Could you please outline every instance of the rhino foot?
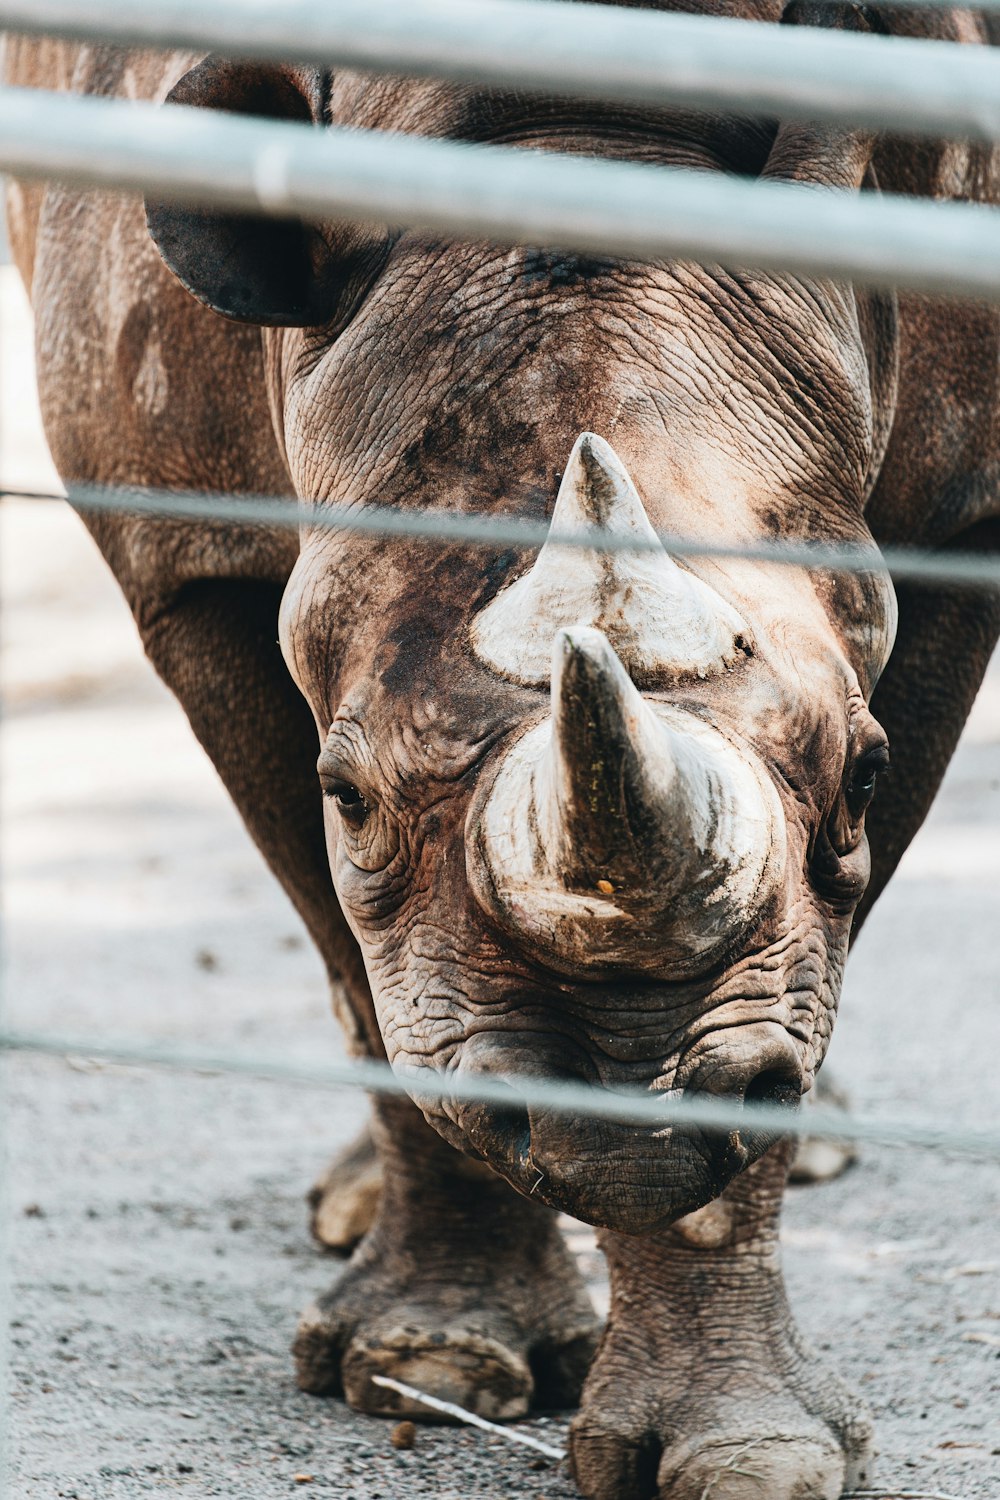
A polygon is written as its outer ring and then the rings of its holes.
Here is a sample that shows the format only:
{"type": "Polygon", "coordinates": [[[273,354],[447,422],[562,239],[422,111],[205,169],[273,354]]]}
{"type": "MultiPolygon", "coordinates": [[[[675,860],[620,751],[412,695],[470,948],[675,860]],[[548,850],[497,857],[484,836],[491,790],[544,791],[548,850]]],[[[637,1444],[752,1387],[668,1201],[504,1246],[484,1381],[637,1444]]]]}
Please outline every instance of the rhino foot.
{"type": "Polygon", "coordinates": [[[579,1271],[559,1231],[555,1213],[541,1203],[520,1196],[483,1164],[461,1156],[432,1131],[408,1101],[380,1100],[373,1105],[373,1135],[383,1175],[376,1220],[332,1289],[303,1315],[294,1346],[299,1387],[314,1394],[345,1395],[350,1405],[363,1412],[437,1420],[427,1409],[373,1383],[373,1375],[387,1375],[495,1421],[523,1417],[532,1405],[547,1407],[575,1405],[597,1342],[599,1323],[579,1271]]]}
{"type": "Polygon", "coordinates": [[[310,1228],[315,1239],[325,1248],[345,1256],[349,1255],[375,1222],[382,1190],[383,1173],[370,1130],[366,1127],[352,1143],[337,1155],[310,1190],[307,1199],[310,1209],[310,1228]]]}
{"type": "Polygon", "coordinates": [[[793,1321],[782,1281],[777,1235],[780,1192],[793,1144],[786,1141],[736,1179],[721,1197],[664,1231],[644,1238],[605,1233],[601,1238],[611,1273],[611,1316],[571,1430],[571,1466],[586,1500],[837,1500],[844,1490],[871,1484],[871,1429],[864,1405],[804,1342],[793,1321]]]}
{"type": "Polygon", "coordinates": [[[571,1433],[571,1461],[574,1477],[587,1500],[765,1500],[835,1500],[846,1491],[867,1487],[871,1469],[870,1432],[855,1410],[838,1433],[811,1406],[808,1392],[773,1392],[759,1401],[749,1396],[713,1399],[697,1388],[665,1393],[658,1378],[656,1392],[641,1389],[634,1378],[619,1378],[615,1394],[606,1389],[596,1399],[586,1396],[571,1433]]]}
{"type": "Polygon", "coordinates": [[[412,1268],[413,1256],[387,1246],[379,1229],[362,1245],[337,1285],[303,1314],[293,1348],[299,1387],[317,1395],[343,1395],[354,1409],[376,1415],[401,1415],[438,1421],[427,1408],[373,1383],[372,1376],[387,1375],[495,1421],[520,1419],[534,1406],[548,1408],[575,1405],[598,1339],[599,1324],[576,1267],[552,1223],[550,1244],[539,1245],[537,1233],[521,1255],[496,1256],[487,1238],[478,1246],[466,1245],[447,1276],[441,1263],[431,1267],[429,1247],[425,1247],[425,1275],[412,1268]]]}
{"type": "MultiPolygon", "coordinates": [[[[859,1158],[856,1143],[821,1139],[805,1136],[800,1139],[790,1170],[789,1182],[799,1185],[811,1185],[833,1180],[841,1175],[859,1158]]],[[[821,1072],[806,1096],[803,1105],[806,1121],[811,1105],[818,1104],[824,1108],[847,1112],[850,1106],[849,1096],[826,1072],[821,1072]]]]}

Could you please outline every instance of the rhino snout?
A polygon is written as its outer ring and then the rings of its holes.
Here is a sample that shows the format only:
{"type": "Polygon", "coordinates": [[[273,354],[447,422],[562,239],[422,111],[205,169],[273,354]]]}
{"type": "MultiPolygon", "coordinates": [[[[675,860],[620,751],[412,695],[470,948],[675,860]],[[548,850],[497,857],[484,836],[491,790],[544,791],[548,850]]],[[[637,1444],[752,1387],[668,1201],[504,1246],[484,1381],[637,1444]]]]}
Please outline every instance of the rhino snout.
{"type": "MultiPolygon", "coordinates": [[[[486,1075],[511,1087],[511,1105],[475,1103],[457,1106],[453,1117],[468,1147],[519,1190],[579,1219],[628,1233],[642,1233],[661,1228],[717,1197],[729,1181],[776,1142],[776,1133],[752,1126],[727,1132],[687,1126],[628,1125],[521,1104],[515,1092],[525,1053],[516,1036],[491,1037],[481,1034],[472,1039],[458,1073],[486,1075]]],[[[739,1103],[776,1105],[793,1111],[805,1086],[803,1068],[796,1043],[781,1025],[767,1022],[717,1031],[699,1041],[686,1061],[684,1081],[676,1089],[686,1097],[710,1095],[739,1103]]],[[[531,1075],[584,1081],[584,1068],[569,1068],[567,1058],[548,1057],[541,1062],[533,1045],[531,1075]]]]}

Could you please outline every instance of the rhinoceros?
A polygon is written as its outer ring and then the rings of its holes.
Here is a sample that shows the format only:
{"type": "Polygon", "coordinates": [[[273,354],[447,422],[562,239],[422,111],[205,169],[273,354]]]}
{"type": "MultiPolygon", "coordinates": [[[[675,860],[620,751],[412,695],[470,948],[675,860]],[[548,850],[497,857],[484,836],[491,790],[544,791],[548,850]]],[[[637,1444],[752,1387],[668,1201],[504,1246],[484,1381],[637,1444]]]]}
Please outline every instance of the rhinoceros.
{"type": "MultiPolygon", "coordinates": [[[[849,943],[930,807],[1000,627],[997,596],[939,586],[892,588],[877,543],[985,549],[997,541],[998,312],[798,277],[469,243],[377,223],[304,226],[21,185],[9,199],[13,246],[35,308],[41,405],[54,458],[65,479],[544,519],[645,540],[671,530],[727,544],[806,537],[871,547],[870,572],[792,571],[751,561],[469,546],[116,515],[86,518],[133,611],[150,661],[173,690],[324,959],[352,1049],[441,1077],[545,1078],[791,1105],[809,1090],[828,1045],[849,943]]],[[[541,1405],[575,1404],[571,1464],[580,1490],[597,1500],[831,1497],[866,1480],[872,1437],[864,1406],[802,1341],[785,1300],[776,1228],[791,1146],[762,1134],[615,1124],[531,1108],[461,1103],[380,1102],[373,1111],[382,1186],[377,1213],[333,1291],[305,1314],[294,1345],[300,1385],[376,1414],[410,1409],[373,1379],[387,1374],[502,1421],[541,1405]],[[556,1223],[561,1210],[598,1225],[612,1283],[603,1335],[556,1223]]],[[[45,87],[794,180],[824,191],[878,190],[996,202],[999,159],[985,147],[914,143],[819,127],[567,102],[475,87],[9,38],[7,79],[45,87]]],[[[788,22],[856,25],[988,45],[987,23],[966,12],[794,7],[788,22]]],[[[782,0],[732,0],[725,13],[781,21],[782,0]]]]}

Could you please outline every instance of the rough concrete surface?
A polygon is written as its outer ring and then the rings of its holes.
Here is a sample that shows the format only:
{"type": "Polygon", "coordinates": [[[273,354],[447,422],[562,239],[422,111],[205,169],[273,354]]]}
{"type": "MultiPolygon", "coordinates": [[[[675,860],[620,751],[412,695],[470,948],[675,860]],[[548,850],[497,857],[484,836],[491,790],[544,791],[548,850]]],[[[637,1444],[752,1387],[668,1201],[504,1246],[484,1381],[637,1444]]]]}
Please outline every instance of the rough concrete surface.
{"type": "MultiPolygon", "coordinates": [[[[295,1390],[288,1351],[298,1309],[339,1273],[310,1242],[302,1194],[329,1154],[352,1135],[364,1111],[359,1098],[235,1079],[20,1057],[4,1064],[12,1288],[12,1464],[7,1493],[19,1500],[111,1500],[154,1493],[270,1499],[296,1492],[384,1500],[573,1495],[566,1470],[477,1431],[421,1428],[411,1452],[390,1446],[391,1425],[295,1390]]],[[[15,1025],[185,1040],[310,1058],[339,1051],[319,969],[292,911],[260,860],[179,710],[143,661],[128,614],[79,522],[65,507],[5,503],[0,512],[4,649],[3,836],[6,1019],[15,1025]]],[[[875,1412],[885,1493],[929,1491],[982,1500],[1000,1493],[1000,1167],[957,1157],[872,1149],[840,1182],[793,1193],[784,1227],[791,1298],[806,1332],[867,1396],[875,1412]]],[[[1000,874],[1000,673],[993,670],[935,811],[865,933],[851,966],[832,1057],[837,1075],[863,1109],[995,1122],[998,1101],[1000,874]]],[[[49,482],[32,401],[27,313],[10,269],[0,271],[3,420],[0,474],[8,483],[49,482]]],[[[604,1284],[589,1230],[566,1226],[600,1300],[604,1284]]],[[[531,1426],[558,1442],[567,1425],[561,1414],[531,1426]]]]}

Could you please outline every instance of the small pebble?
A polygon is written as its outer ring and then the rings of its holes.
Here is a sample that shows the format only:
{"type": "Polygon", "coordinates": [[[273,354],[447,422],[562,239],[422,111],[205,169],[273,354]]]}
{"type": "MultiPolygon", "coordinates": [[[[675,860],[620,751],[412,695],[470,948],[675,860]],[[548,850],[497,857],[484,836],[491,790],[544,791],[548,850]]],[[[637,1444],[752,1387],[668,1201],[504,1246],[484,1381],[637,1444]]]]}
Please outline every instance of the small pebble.
{"type": "Polygon", "coordinates": [[[311,1473],[299,1472],[293,1476],[295,1484],[305,1484],[313,1481],[314,1477],[311,1473]]]}
{"type": "Polygon", "coordinates": [[[416,1426],[412,1421],[404,1420],[397,1424],[392,1431],[390,1441],[395,1448],[402,1450],[413,1449],[416,1438],[416,1426]]]}

